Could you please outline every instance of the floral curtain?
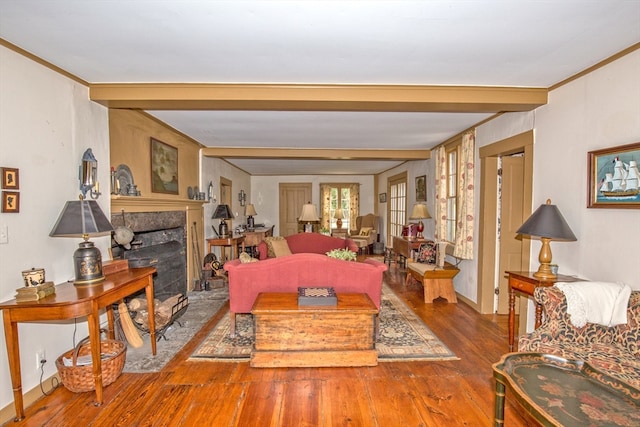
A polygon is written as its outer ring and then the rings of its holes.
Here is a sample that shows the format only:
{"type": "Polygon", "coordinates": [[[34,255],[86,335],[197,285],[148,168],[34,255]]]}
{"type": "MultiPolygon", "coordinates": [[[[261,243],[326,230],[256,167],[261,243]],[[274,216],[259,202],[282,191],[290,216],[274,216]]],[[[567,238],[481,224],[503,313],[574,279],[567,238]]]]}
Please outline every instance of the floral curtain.
{"type": "Polygon", "coordinates": [[[457,196],[456,240],[453,255],[462,259],[473,259],[474,211],[475,141],[475,132],[471,131],[463,134],[459,165],[459,169],[457,196]]]}
{"type": "Polygon", "coordinates": [[[349,223],[351,229],[355,229],[356,225],[356,218],[360,215],[359,206],[359,189],[360,183],[349,184],[350,194],[350,210],[349,208],[350,215],[350,219],[349,223]]]}
{"type": "Polygon", "coordinates": [[[331,223],[330,216],[330,200],[331,184],[320,184],[320,206],[321,228],[331,229],[330,224],[331,223]]]}
{"type": "Polygon", "coordinates": [[[444,146],[441,146],[435,150],[435,187],[436,191],[435,200],[435,212],[434,216],[435,220],[435,231],[434,235],[436,242],[445,241],[447,236],[446,227],[447,204],[446,185],[447,163],[446,154],[446,150],[444,146]]]}

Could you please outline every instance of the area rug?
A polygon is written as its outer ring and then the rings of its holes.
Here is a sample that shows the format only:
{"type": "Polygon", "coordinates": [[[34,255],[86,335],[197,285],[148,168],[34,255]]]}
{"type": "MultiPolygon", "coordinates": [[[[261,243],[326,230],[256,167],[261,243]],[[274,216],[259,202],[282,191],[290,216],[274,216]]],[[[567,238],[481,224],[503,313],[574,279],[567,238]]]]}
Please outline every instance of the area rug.
{"type": "MultiPolygon", "coordinates": [[[[404,302],[399,299],[387,285],[383,283],[382,301],[380,315],[380,335],[375,345],[379,361],[405,361],[428,360],[434,361],[451,360],[460,360],[433,333],[422,321],[404,302]]],[[[191,356],[191,360],[226,361],[249,361],[254,340],[253,321],[251,314],[237,314],[236,338],[229,338],[229,317],[226,313],[209,335],[191,356]]]]}
{"type": "Polygon", "coordinates": [[[123,372],[135,373],[158,372],[181,350],[202,327],[225,303],[228,299],[228,286],[214,288],[209,291],[195,292],[188,292],[189,306],[181,317],[165,330],[164,335],[157,343],[157,353],[154,357],[151,353],[150,336],[147,332],[142,335],[143,345],[137,349],[128,345],[123,372]]]}

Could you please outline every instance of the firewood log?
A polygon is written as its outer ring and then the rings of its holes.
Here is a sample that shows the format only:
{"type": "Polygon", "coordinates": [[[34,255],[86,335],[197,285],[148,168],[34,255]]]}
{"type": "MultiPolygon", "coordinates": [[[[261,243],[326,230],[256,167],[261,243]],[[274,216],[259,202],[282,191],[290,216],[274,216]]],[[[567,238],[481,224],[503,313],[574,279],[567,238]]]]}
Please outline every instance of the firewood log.
{"type": "Polygon", "coordinates": [[[121,302],[118,306],[118,311],[120,316],[121,324],[127,340],[134,348],[138,348],[143,345],[143,341],[135,327],[131,318],[127,307],[125,303],[121,302]]]}

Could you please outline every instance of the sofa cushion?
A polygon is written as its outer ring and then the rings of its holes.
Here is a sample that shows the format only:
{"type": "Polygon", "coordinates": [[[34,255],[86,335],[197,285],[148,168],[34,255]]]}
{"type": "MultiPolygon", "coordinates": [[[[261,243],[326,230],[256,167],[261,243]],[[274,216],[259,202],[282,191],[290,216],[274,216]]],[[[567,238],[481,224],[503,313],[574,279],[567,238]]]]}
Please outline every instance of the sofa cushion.
{"type": "Polygon", "coordinates": [[[274,254],[276,258],[284,256],[291,255],[292,253],[286,240],[287,239],[282,239],[280,240],[272,240],[271,242],[271,246],[274,254]]]}
{"type": "MultiPolygon", "coordinates": [[[[266,257],[269,258],[275,258],[276,256],[274,251],[272,242],[275,241],[280,240],[284,240],[285,238],[281,236],[271,236],[265,238],[264,241],[266,244],[267,250],[266,257]]],[[[262,260],[262,255],[261,258],[262,260]]]]}
{"type": "Polygon", "coordinates": [[[243,252],[239,255],[239,259],[241,263],[244,263],[257,262],[260,260],[252,257],[252,256],[245,252],[243,252]]]}
{"type": "Polygon", "coordinates": [[[369,236],[373,229],[373,227],[362,227],[360,230],[359,236],[369,236]]]}
{"type": "Polygon", "coordinates": [[[416,261],[420,263],[432,264],[436,264],[437,254],[437,244],[434,242],[427,242],[420,245],[417,255],[416,261]]]}

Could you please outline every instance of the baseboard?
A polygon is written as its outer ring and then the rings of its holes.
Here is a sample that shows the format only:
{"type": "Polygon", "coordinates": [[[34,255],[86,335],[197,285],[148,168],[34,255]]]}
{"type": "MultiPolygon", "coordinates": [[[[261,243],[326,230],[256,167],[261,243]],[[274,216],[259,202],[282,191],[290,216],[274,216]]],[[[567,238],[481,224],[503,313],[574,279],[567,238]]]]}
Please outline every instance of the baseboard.
{"type": "Polygon", "coordinates": [[[464,302],[475,310],[479,312],[480,312],[479,307],[480,306],[476,303],[467,298],[456,292],[456,295],[458,299],[464,302]]]}
{"type": "MultiPolygon", "coordinates": [[[[25,393],[23,396],[24,407],[27,408],[39,399],[44,396],[39,385],[25,393]]],[[[12,402],[0,410],[0,424],[4,425],[15,418],[16,414],[14,404],[14,402],[12,402]]],[[[49,391],[51,381],[55,378],[60,386],[63,386],[57,372],[56,373],[43,381],[43,386],[48,393],[49,391]]]]}

